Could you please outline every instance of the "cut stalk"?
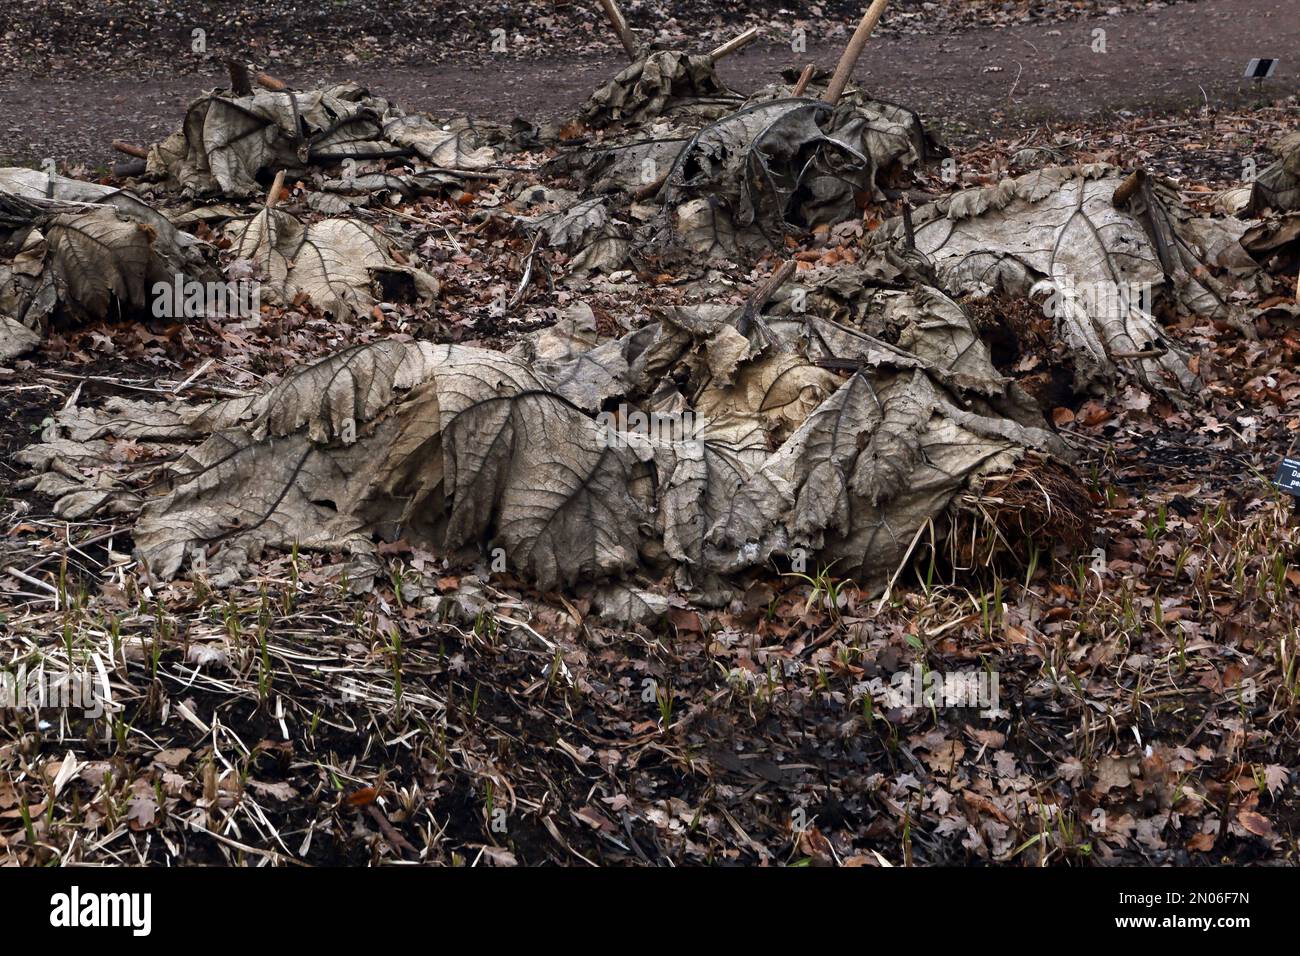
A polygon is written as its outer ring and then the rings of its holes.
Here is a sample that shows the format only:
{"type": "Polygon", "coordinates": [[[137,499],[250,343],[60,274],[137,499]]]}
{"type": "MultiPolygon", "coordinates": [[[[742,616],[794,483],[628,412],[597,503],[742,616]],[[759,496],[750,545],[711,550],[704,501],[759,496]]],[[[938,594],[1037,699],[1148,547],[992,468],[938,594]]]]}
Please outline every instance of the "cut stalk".
{"type": "Polygon", "coordinates": [[[638,45],[620,10],[614,0],[599,0],[601,7],[624,48],[629,60],[634,61],[638,58],[639,50],[638,45]]]}
{"type": "Polygon", "coordinates": [[[838,63],[831,82],[822,98],[824,102],[833,105],[838,102],[846,86],[869,37],[883,14],[888,0],[874,0],[863,16],[838,63]]]}
{"type": "Polygon", "coordinates": [[[279,197],[284,185],[286,174],[285,170],[282,169],[277,172],[272,185],[269,190],[265,205],[267,209],[273,208],[278,203],[279,197]]]}
{"type": "Polygon", "coordinates": [[[803,96],[811,80],[814,73],[814,64],[807,64],[798,79],[791,92],[792,97],[799,97],[803,96]]]}
{"type": "Polygon", "coordinates": [[[757,27],[753,27],[715,48],[709,55],[710,60],[716,61],[743,48],[758,38],[760,32],[757,27]]]}
{"type": "Polygon", "coordinates": [[[148,149],[144,147],[132,144],[119,140],[113,140],[111,145],[116,150],[126,155],[142,159],[147,159],[148,155],[148,149]]]}

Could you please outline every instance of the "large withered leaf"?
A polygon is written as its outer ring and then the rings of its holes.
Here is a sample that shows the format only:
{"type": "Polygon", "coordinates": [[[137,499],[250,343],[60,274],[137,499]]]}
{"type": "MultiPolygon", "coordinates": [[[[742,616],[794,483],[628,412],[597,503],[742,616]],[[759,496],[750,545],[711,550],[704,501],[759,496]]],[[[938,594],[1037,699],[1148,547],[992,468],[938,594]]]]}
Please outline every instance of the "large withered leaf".
{"type": "MultiPolygon", "coordinates": [[[[867,374],[856,374],[846,382],[804,422],[802,426],[733,493],[728,504],[710,528],[708,538],[741,567],[765,559],[774,551],[797,545],[820,548],[824,529],[835,528],[842,534],[848,531],[848,473],[859,450],[860,436],[869,432],[880,419],[879,403],[867,374]]],[[[729,563],[725,554],[721,563],[729,563]]]]}
{"type": "Polygon", "coordinates": [[[151,149],[147,165],[153,175],[167,176],[195,196],[217,193],[232,197],[249,196],[259,191],[258,176],[266,171],[279,168],[301,168],[313,154],[358,155],[358,150],[346,147],[379,141],[382,117],[388,110],[388,104],[351,83],[326,89],[309,91],[280,91],[258,90],[244,97],[218,90],[203,95],[190,104],[181,131],[151,149]]]}
{"type": "Polygon", "coordinates": [[[0,225],[0,240],[6,231],[17,252],[9,263],[0,263],[0,310],[29,328],[40,331],[56,312],[70,322],[95,321],[146,309],[153,282],[170,282],[177,276],[202,280],[216,277],[204,257],[204,244],[177,229],[163,216],[129,192],[23,168],[0,168],[0,208],[14,216],[7,227],[0,225]]]}
{"type": "Polygon", "coordinates": [[[919,528],[941,515],[954,494],[978,473],[1008,467],[1027,447],[1044,447],[1049,437],[1000,417],[990,422],[940,401],[930,381],[919,371],[884,374],[854,373],[829,400],[816,410],[734,495],[731,506],[708,532],[709,560],[718,571],[730,571],[767,560],[772,554],[800,547],[837,571],[879,586],[894,568],[919,528]]]}
{"type": "Polygon", "coordinates": [[[153,259],[151,233],[139,224],[121,220],[114,211],[102,211],[56,216],[46,224],[45,231],[49,249],[48,261],[65,306],[79,313],[84,319],[108,316],[113,305],[126,310],[144,309],[147,301],[147,285],[153,259]]]}
{"type": "MultiPolygon", "coordinates": [[[[1125,177],[1112,167],[1095,165],[1079,167],[1047,167],[994,186],[968,190],[924,207],[914,214],[915,248],[932,261],[946,290],[953,294],[1001,291],[1014,295],[1047,292],[1059,336],[1073,353],[1077,388],[1107,388],[1129,371],[1146,387],[1177,393],[1194,390],[1196,382],[1185,351],[1166,334],[1150,312],[1150,296],[1170,291],[1191,310],[1205,310],[1208,301],[1224,302],[1209,274],[1210,259],[1222,259],[1235,240],[1220,227],[1191,219],[1161,187],[1153,186],[1146,224],[1130,211],[1116,207],[1113,196],[1125,177]]],[[[895,219],[879,230],[877,242],[904,242],[905,226],[895,219]]]]}
{"type": "Polygon", "coordinates": [[[481,138],[473,124],[463,118],[439,122],[423,115],[407,115],[391,119],[383,126],[383,138],[397,145],[410,147],[423,159],[436,167],[468,171],[482,171],[499,164],[501,160],[500,154],[494,149],[481,144],[481,138]]]}
{"type": "Polygon", "coordinates": [[[693,565],[704,564],[704,546],[706,533],[730,508],[734,495],[768,456],[766,433],[760,425],[733,420],[719,425],[706,421],[691,423],[689,436],[680,441],[660,443],[655,450],[655,462],[660,484],[660,503],[664,549],[674,560],[693,565]]]}
{"type": "Polygon", "coordinates": [[[608,399],[624,395],[630,389],[631,373],[627,353],[634,339],[601,341],[593,311],[586,303],[578,303],[569,309],[556,324],[523,340],[512,353],[518,355],[550,389],[587,412],[597,412],[608,399]]]}
{"type": "Polygon", "coordinates": [[[171,221],[130,191],[23,167],[0,168],[0,193],[36,200],[48,200],[54,203],[87,203],[114,207],[127,219],[150,226],[161,240],[169,246],[188,251],[202,244],[194,237],[175,228],[171,221]]]}
{"type": "Polygon", "coordinates": [[[838,379],[831,373],[814,365],[798,354],[789,352],[776,352],[740,367],[729,383],[710,383],[694,402],[697,412],[717,427],[729,426],[738,421],[762,427],[779,443],[804,421],[839,385],[838,379]]]}
{"type": "Polygon", "coordinates": [[[992,364],[990,354],[969,315],[947,295],[918,277],[887,271],[882,275],[875,261],[866,265],[816,269],[800,274],[791,287],[783,288],[766,312],[772,329],[779,334],[791,326],[807,339],[807,352],[815,360],[850,360],[873,366],[883,364],[923,369],[938,382],[958,390],[990,395],[1002,393],[1006,384],[992,364]]]}
{"type": "Polygon", "coordinates": [[[401,274],[409,277],[419,298],[426,301],[437,294],[437,281],[423,271],[403,266],[393,258],[391,242],[373,226],[355,219],[333,218],[305,224],[283,210],[272,207],[264,209],[245,223],[233,223],[229,228],[234,255],[257,264],[268,280],[266,290],[272,297],[288,302],[302,292],[319,308],[340,317],[368,311],[376,303],[373,286],[379,273],[401,274]]]}
{"type": "Polygon", "coordinates": [[[631,192],[657,183],[660,176],[668,171],[688,139],[689,133],[673,130],[661,131],[656,129],[625,142],[608,142],[583,145],[562,153],[545,166],[546,173],[557,176],[576,174],[586,186],[586,193],[599,195],[614,192],[631,192]]]}
{"type": "Polygon", "coordinates": [[[570,254],[569,271],[575,273],[598,271],[611,272],[623,266],[631,247],[627,226],[615,217],[607,200],[599,197],[578,202],[566,209],[540,218],[537,223],[544,233],[550,246],[570,254]]]}
{"type": "Polygon", "coordinates": [[[122,219],[113,208],[103,207],[84,212],[53,215],[43,223],[43,231],[32,229],[13,264],[0,270],[0,309],[11,314],[29,328],[43,330],[47,320],[59,311],[71,322],[93,321],[146,310],[152,280],[166,277],[165,265],[153,248],[154,235],[148,227],[122,219]]]}
{"type": "Polygon", "coordinates": [[[698,112],[704,99],[723,111],[739,102],[740,97],[728,90],[718,77],[711,59],[703,55],[694,55],[668,50],[652,51],[626,67],[592,95],[582,109],[582,117],[589,125],[599,128],[615,122],[646,123],[678,107],[691,106],[698,112]]]}
{"type": "Polygon", "coordinates": [[[487,533],[492,525],[506,548],[508,560],[537,579],[543,588],[577,580],[579,575],[628,569],[636,565],[639,527],[646,520],[647,502],[637,500],[631,489],[640,463],[630,450],[608,441],[596,422],[543,386],[527,367],[484,351],[448,348],[446,364],[437,379],[447,493],[452,502],[446,533],[447,545],[455,548],[487,533]]]}
{"type": "Polygon", "coordinates": [[[671,235],[692,251],[733,257],[778,244],[783,234],[856,217],[858,193],[884,199],[882,187],[926,157],[928,141],[915,114],[895,106],[858,98],[833,107],[815,99],[754,99],[739,110],[699,130],[680,151],[659,197],[673,208],[671,235]]]}
{"type": "Polygon", "coordinates": [[[1258,216],[1268,209],[1280,212],[1300,210],[1300,131],[1294,131],[1281,137],[1270,149],[1279,158],[1258,173],[1252,189],[1248,211],[1258,216]]]}
{"type": "Polygon", "coordinates": [[[220,430],[178,463],[175,489],[144,507],[135,538],[145,560],[158,574],[171,575],[195,547],[213,548],[214,567],[234,568],[267,545],[365,550],[371,529],[397,533],[407,525],[438,534],[437,546],[451,550],[493,542],[504,548],[511,566],[546,587],[572,583],[584,577],[614,574],[636,566],[641,529],[650,513],[637,488],[641,462],[629,449],[611,444],[593,420],[543,386],[527,367],[496,353],[466,347],[386,342],[350,349],[290,377],[254,402],[229,403],[220,420],[242,417],[248,423],[220,430]]]}

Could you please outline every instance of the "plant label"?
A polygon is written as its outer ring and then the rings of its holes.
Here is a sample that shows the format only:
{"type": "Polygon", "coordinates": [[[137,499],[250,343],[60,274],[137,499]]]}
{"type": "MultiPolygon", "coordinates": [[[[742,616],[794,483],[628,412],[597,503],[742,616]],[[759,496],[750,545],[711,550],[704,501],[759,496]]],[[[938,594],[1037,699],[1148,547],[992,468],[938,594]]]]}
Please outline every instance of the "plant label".
{"type": "Polygon", "coordinates": [[[1253,58],[1249,62],[1243,77],[1259,81],[1272,77],[1279,61],[1275,58],[1253,58]]]}
{"type": "Polygon", "coordinates": [[[1300,499],[1300,458],[1284,457],[1279,468],[1278,474],[1274,482],[1274,486],[1300,499]]]}

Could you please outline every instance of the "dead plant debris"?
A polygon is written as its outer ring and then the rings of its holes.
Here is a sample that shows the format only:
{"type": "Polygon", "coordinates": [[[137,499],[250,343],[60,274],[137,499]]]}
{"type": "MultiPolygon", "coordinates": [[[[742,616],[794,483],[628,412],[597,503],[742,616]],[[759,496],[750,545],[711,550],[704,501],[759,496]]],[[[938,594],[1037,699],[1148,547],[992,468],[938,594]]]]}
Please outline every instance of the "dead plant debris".
{"type": "MultiPolygon", "coordinates": [[[[825,75],[737,94],[686,48],[647,50],[567,124],[435,122],[360,88],[213,90],[122,180],[0,169],[0,366],[5,534],[0,541],[0,712],[0,855],[7,863],[446,864],[1082,865],[1295,862],[1300,533],[1290,503],[1269,481],[1300,428],[1295,103],[1237,113],[1028,132],[1015,140],[942,146],[913,112],[853,89],[827,103],[825,75]],[[1275,153],[1247,183],[1234,156],[1187,146],[1209,134],[1267,141],[1275,153]],[[204,289],[253,285],[261,300],[211,306],[204,289]]],[[[992,15],[1039,4],[968,5],[992,15]]]]}

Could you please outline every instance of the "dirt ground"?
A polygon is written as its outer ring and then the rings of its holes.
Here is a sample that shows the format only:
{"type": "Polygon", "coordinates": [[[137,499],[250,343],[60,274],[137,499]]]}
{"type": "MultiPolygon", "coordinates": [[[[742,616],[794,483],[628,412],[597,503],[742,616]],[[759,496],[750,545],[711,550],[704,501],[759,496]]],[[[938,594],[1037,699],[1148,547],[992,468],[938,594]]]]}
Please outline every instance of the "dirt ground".
{"type": "MultiPolygon", "coordinates": [[[[1238,0],[1230,5],[1196,2],[1084,19],[1014,22],[997,28],[976,26],[958,33],[898,33],[877,38],[858,67],[854,80],[880,97],[908,104],[942,135],[959,144],[1038,125],[1137,113],[1150,114],[1203,104],[1218,108],[1258,102],[1296,90],[1296,62],[1284,58],[1273,78],[1261,87],[1241,77],[1249,59],[1281,55],[1300,46],[1300,24],[1290,0],[1238,0]],[[1105,52],[1094,52],[1096,29],[1105,30],[1105,52]]],[[[146,144],[174,130],[186,104],[202,90],[227,83],[224,67],[209,63],[189,73],[144,76],[105,71],[97,61],[42,76],[16,67],[0,77],[0,160],[32,164],[48,156],[63,164],[82,163],[93,169],[112,164],[112,139],[146,144]]],[[[553,46],[529,55],[474,55],[413,63],[413,56],[292,66],[267,54],[253,62],[304,89],[329,81],[355,80],[410,109],[435,113],[550,118],[572,115],[590,91],[623,63],[621,50],[594,52],[573,43],[571,54],[557,58],[553,46]]],[[[725,59],[720,74],[743,91],[776,79],[780,71],[809,62],[830,69],[843,42],[809,31],[807,53],[797,54],[773,41],[725,59]]],[[[153,53],[128,53],[130,44],[118,44],[119,55],[148,59],[153,53]]]]}
{"type": "MultiPolygon", "coordinates": [[[[414,5],[396,0],[341,0],[305,5],[286,0],[270,0],[245,7],[229,0],[153,0],[146,6],[132,0],[104,0],[90,5],[71,0],[10,0],[11,19],[0,34],[0,66],[39,75],[116,74],[134,76],[196,72],[232,56],[265,61],[285,71],[311,65],[372,62],[404,66],[492,57],[493,30],[503,30],[512,56],[553,57],[620,50],[596,4],[577,0],[511,0],[477,5],[441,0],[414,5]],[[203,44],[195,44],[195,29],[202,29],[203,44]]],[[[857,0],[829,0],[789,6],[767,0],[632,0],[620,5],[637,39],[681,46],[686,41],[713,46],[746,28],[759,27],[767,44],[785,45],[793,28],[803,27],[811,38],[844,41],[862,10],[857,0]]],[[[1029,23],[1062,23],[1132,12],[1155,12],[1188,0],[896,0],[876,36],[948,34],[983,27],[1000,28],[1029,23]]]]}

